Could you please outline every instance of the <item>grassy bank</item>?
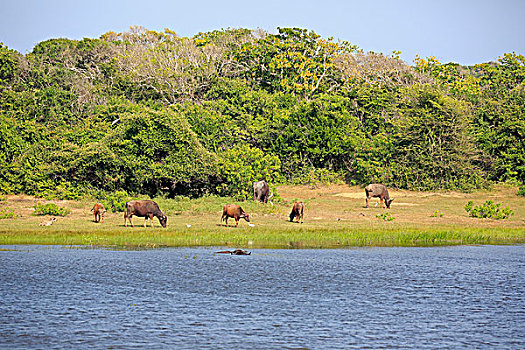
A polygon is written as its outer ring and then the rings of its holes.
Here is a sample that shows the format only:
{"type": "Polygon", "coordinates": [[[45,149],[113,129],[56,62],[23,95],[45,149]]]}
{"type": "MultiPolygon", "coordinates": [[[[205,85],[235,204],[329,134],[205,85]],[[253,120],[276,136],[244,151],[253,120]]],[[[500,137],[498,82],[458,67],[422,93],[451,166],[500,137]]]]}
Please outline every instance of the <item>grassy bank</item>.
{"type": "Polygon", "coordinates": [[[364,208],[365,197],[363,188],[340,185],[317,187],[299,186],[282,186],[278,188],[282,200],[272,206],[249,201],[238,203],[250,214],[252,227],[242,220],[236,229],[232,218],[228,227],[218,226],[224,203],[234,202],[227,198],[208,197],[192,200],[183,198],[173,199],[156,199],[162,209],[168,216],[168,228],[162,229],[155,218],[155,228],[143,227],[144,219],[134,218],[135,228],[124,227],[122,213],[107,213],[104,223],[94,223],[90,210],[94,202],[89,200],[55,202],[60,206],[69,208],[72,212],[65,217],[60,217],[52,226],[39,226],[40,222],[49,218],[32,216],[33,206],[39,199],[27,196],[6,196],[0,204],[1,208],[8,207],[17,217],[0,220],[0,245],[25,244],[50,244],[128,247],[224,246],[248,248],[326,248],[360,246],[429,246],[463,244],[502,244],[525,243],[525,198],[516,196],[517,188],[499,187],[493,190],[470,193],[441,193],[398,191],[390,191],[395,199],[390,210],[375,207],[376,200],[371,201],[371,208],[364,208]],[[510,219],[504,220],[470,218],[463,208],[470,199],[479,204],[491,200],[511,208],[515,213],[510,219]],[[301,224],[288,222],[288,215],[292,204],[296,199],[306,202],[305,223],[301,224]],[[387,213],[385,219],[380,215],[387,213]]]}

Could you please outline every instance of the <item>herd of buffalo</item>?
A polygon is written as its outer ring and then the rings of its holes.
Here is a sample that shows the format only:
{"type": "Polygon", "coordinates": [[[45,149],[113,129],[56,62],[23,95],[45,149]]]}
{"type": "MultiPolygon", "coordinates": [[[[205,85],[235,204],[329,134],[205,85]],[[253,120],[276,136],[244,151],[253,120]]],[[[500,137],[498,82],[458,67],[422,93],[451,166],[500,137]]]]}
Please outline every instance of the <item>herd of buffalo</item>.
{"type": "MultiPolygon", "coordinates": [[[[156,202],[149,200],[133,200],[126,203],[124,215],[124,224],[127,228],[128,221],[133,228],[132,215],[145,218],[144,226],[146,226],[148,218],[150,219],[152,228],[154,226],[152,218],[157,217],[162,227],[166,227],[167,217],[160,209],[156,202]]],[[[386,186],[379,184],[371,184],[365,187],[366,199],[366,207],[368,208],[370,198],[377,197],[380,199],[381,209],[385,204],[388,209],[393,201],[389,196],[386,186]]],[[[228,204],[224,206],[221,218],[220,225],[227,224],[228,218],[233,218],[238,226],[240,218],[250,222],[249,214],[244,211],[239,205],[233,204],[228,204]]],[[[270,200],[271,196],[268,184],[264,180],[253,183],[253,192],[254,200],[266,203],[270,200]]],[[[304,213],[305,207],[304,203],[299,201],[294,203],[289,217],[291,222],[296,218],[298,223],[303,223],[304,213]]],[[[95,222],[103,222],[104,213],[107,211],[102,204],[98,203],[92,208],[95,222]]]]}

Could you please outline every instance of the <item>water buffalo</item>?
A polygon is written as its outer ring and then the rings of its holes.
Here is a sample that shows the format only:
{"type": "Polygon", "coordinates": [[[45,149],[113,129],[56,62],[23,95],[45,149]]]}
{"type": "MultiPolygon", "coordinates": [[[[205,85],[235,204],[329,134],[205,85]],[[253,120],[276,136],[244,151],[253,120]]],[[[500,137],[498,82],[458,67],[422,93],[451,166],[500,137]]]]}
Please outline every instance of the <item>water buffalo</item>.
{"type": "Polygon", "coordinates": [[[380,199],[381,208],[384,208],[383,204],[383,200],[385,203],[387,208],[391,208],[390,207],[391,204],[394,199],[390,199],[388,191],[385,185],[381,184],[369,184],[369,185],[365,187],[366,197],[366,206],[368,209],[369,205],[369,201],[371,197],[379,197],[380,199]]]}
{"type": "Polygon", "coordinates": [[[224,206],[223,213],[221,219],[221,224],[220,222],[221,226],[224,219],[225,225],[228,226],[227,221],[230,217],[235,219],[236,223],[236,227],[238,227],[238,225],[240,218],[244,219],[248,222],[250,222],[249,218],[249,214],[245,213],[243,209],[238,205],[232,204],[228,204],[224,206]]]}
{"type": "Polygon", "coordinates": [[[94,212],[94,222],[103,222],[104,216],[104,215],[106,212],[106,210],[102,203],[96,203],[91,210],[92,211],[94,212]]]}
{"type": "Polygon", "coordinates": [[[149,200],[134,200],[126,203],[126,209],[124,215],[124,223],[127,228],[127,219],[133,228],[133,224],[131,219],[133,215],[145,218],[144,226],[145,228],[148,218],[151,220],[151,227],[154,227],[153,221],[153,217],[157,217],[162,227],[166,227],[167,218],[165,214],[160,210],[158,204],[153,201],[149,200]]]}
{"type": "Polygon", "coordinates": [[[253,185],[253,195],[254,201],[260,201],[264,203],[268,202],[270,192],[269,187],[265,180],[261,180],[263,181],[254,182],[253,185]]]}
{"type": "Polygon", "coordinates": [[[290,221],[291,223],[296,216],[298,218],[298,222],[303,223],[304,214],[304,210],[305,206],[303,202],[295,202],[292,208],[292,210],[289,216],[290,217],[290,221]]]}
{"type": "Polygon", "coordinates": [[[251,255],[251,252],[248,252],[244,250],[238,249],[237,249],[233,251],[219,251],[214,253],[219,254],[223,254],[240,255],[251,255]]]}

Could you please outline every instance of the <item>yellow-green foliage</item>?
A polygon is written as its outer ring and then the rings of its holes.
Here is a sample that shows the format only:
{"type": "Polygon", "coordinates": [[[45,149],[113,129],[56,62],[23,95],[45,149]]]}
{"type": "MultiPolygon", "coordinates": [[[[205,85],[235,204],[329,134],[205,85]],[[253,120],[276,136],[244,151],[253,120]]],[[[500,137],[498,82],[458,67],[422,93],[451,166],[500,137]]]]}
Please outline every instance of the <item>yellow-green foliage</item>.
{"type": "Polygon", "coordinates": [[[525,182],[525,147],[524,96],[525,58],[518,53],[505,54],[494,63],[483,63],[470,67],[438,62],[435,58],[416,58],[414,67],[402,61],[396,51],[391,57],[378,53],[366,53],[349,43],[322,37],[311,30],[298,28],[279,28],[276,34],[244,29],[230,29],[199,33],[192,38],[178,36],[170,29],[160,33],[135,26],[130,32],[104,34],[100,39],[51,39],[38,43],[30,53],[23,55],[0,44],[0,165],[0,193],[24,193],[50,199],[75,199],[98,191],[111,192],[124,191],[131,196],[197,197],[212,194],[242,199],[250,196],[252,182],[263,178],[274,186],[279,183],[310,183],[343,180],[353,184],[380,182],[396,188],[430,190],[455,189],[465,191],[486,187],[489,181],[525,182]]]}
{"type": "Polygon", "coordinates": [[[34,215],[45,215],[60,216],[64,216],[68,215],[71,211],[70,209],[62,207],[60,207],[53,203],[49,203],[43,204],[39,202],[37,202],[34,206],[34,215]]]}
{"type": "Polygon", "coordinates": [[[495,203],[491,200],[487,200],[483,205],[474,206],[474,201],[469,201],[465,206],[465,211],[467,211],[471,217],[483,218],[502,219],[507,219],[515,213],[508,207],[500,208],[502,203],[495,203]]]}
{"type": "Polygon", "coordinates": [[[14,213],[9,207],[5,207],[5,208],[0,209],[0,219],[10,219],[15,218],[16,215],[14,213]]]}

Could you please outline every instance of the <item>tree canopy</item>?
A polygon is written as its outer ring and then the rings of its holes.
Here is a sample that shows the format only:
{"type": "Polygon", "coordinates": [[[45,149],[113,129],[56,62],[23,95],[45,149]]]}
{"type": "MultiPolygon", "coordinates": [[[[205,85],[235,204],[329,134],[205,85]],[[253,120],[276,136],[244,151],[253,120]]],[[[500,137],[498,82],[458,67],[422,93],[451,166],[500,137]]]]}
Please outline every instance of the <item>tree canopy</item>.
{"type": "Polygon", "coordinates": [[[441,63],[434,57],[416,58],[411,66],[399,59],[399,54],[366,53],[350,43],[324,38],[310,30],[298,28],[279,28],[275,34],[249,29],[223,29],[182,38],[169,29],[159,32],[133,26],[127,33],[108,32],[97,39],[50,39],[37,44],[30,53],[23,55],[0,43],[0,192],[11,193],[79,195],[93,191],[126,191],[130,193],[166,196],[215,194],[249,198],[251,182],[264,179],[273,183],[283,182],[298,183],[342,179],[354,185],[380,181],[391,187],[422,190],[449,189],[467,190],[483,187],[493,181],[512,181],[525,183],[525,58],[521,54],[508,53],[494,61],[467,67],[452,63],[441,63]]]}

